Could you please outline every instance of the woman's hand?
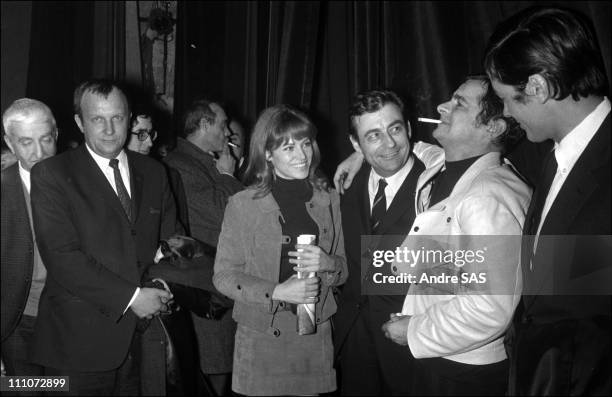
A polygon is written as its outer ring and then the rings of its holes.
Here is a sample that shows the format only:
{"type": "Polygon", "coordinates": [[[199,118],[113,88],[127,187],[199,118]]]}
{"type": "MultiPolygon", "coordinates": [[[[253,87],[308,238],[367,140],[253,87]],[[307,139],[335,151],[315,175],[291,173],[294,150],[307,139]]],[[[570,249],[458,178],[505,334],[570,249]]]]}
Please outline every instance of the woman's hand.
{"type": "Polygon", "coordinates": [[[300,279],[297,278],[297,275],[292,275],[291,277],[282,283],[276,286],[273,292],[272,299],[297,304],[315,303],[319,300],[318,296],[320,293],[320,278],[316,277],[300,279]]]}
{"type": "Polygon", "coordinates": [[[289,259],[289,262],[296,265],[293,270],[297,272],[332,272],[336,270],[335,261],[318,246],[314,245],[296,244],[295,246],[296,250],[303,250],[301,251],[291,251],[287,253],[290,256],[296,257],[296,259],[289,259]]]}

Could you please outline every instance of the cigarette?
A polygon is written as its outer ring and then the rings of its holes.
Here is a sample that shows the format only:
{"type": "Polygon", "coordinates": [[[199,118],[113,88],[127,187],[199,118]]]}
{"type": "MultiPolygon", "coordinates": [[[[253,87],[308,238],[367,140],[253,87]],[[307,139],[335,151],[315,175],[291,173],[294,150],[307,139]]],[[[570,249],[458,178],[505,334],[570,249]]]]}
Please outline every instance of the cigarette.
{"type": "Polygon", "coordinates": [[[231,142],[227,141],[229,142],[227,144],[232,147],[235,148],[239,148],[240,146],[231,142]]]}
{"type": "Polygon", "coordinates": [[[433,123],[438,124],[442,122],[441,120],[434,119],[428,118],[420,117],[419,116],[418,121],[428,123],[433,123]]]}

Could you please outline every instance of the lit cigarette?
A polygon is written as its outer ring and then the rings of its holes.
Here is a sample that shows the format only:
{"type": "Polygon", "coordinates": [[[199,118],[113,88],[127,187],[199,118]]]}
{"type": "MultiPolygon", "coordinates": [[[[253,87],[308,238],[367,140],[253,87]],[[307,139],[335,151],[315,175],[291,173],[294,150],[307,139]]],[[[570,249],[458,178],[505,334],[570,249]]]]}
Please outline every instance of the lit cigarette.
{"type": "Polygon", "coordinates": [[[232,147],[235,148],[239,148],[240,146],[231,142],[227,141],[229,142],[227,144],[232,147]]]}
{"type": "Polygon", "coordinates": [[[434,119],[428,118],[420,117],[419,116],[418,121],[428,123],[432,123],[437,124],[441,123],[441,120],[434,119]]]}

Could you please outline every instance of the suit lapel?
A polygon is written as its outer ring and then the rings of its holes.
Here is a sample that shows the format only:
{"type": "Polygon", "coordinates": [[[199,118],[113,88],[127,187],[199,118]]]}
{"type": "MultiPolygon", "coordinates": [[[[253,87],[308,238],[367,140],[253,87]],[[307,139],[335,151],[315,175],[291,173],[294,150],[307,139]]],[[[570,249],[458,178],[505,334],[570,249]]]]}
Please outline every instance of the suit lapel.
{"type": "Polygon", "coordinates": [[[386,213],[381,223],[379,234],[386,234],[389,228],[404,215],[404,213],[414,207],[416,183],[420,175],[425,169],[423,163],[415,157],[413,166],[400,187],[386,213]]]}
{"type": "Polygon", "coordinates": [[[368,164],[360,173],[359,172],[356,187],[356,191],[358,195],[358,207],[360,212],[361,228],[361,235],[368,235],[372,234],[370,222],[370,207],[368,187],[367,183],[371,168],[368,164]]]}
{"type": "Polygon", "coordinates": [[[129,223],[129,220],[117,195],[104,174],[87,150],[84,143],[80,148],[73,151],[75,154],[76,159],[75,163],[80,163],[86,165],[85,167],[81,167],[75,174],[82,185],[91,186],[91,188],[86,191],[96,192],[101,195],[104,201],[129,223]]]}
{"type": "Polygon", "coordinates": [[[139,217],[139,211],[141,207],[142,193],[144,180],[144,176],[139,171],[135,164],[134,156],[128,151],[125,152],[128,154],[128,163],[130,171],[130,179],[132,198],[131,196],[132,212],[134,215],[133,221],[135,224],[139,217]]]}
{"type": "Polygon", "coordinates": [[[610,143],[611,117],[609,113],[606,118],[575,164],[556,197],[547,215],[541,230],[540,234],[565,234],[583,207],[585,202],[602,181],[597,175],[598,171],[602,169],[610,159],[610,143]]]}

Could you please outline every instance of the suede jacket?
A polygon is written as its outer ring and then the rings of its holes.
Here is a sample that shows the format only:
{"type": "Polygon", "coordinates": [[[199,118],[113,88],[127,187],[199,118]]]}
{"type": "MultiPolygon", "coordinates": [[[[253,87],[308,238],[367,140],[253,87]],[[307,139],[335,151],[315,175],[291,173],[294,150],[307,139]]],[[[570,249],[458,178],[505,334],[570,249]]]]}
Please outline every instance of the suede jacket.
{"type": "MultiPolygon", "coordinates": [[[[275,315],[280,311],[289,310],[289,304],[272,299],[273,291],[279,281],[281,249],[283,239],[281,223],[282,215],[279,207],[271,193],[259,198],[254,197],[257,191],[253,189],[247,189],[231,197],[226,208],[215,261],[213,283],[220,292],[235,300],[233,317],[237,323],[259,331],[278,336],[280,331],[275,327],[275,315]]],[[[348,277],[340,212],[339,196],[335,191],[327,192],[315,189],[312,199],[306,203],[307,212],[317,224],[319,231],[319,246],[335,260],[336,268],[334,272],[320,272],[321,290],[316,308],[316,322],[321,323],[329,319],[336,311],[336,301],[330,287],[338,286],[344,283],[348,277]]]]}

